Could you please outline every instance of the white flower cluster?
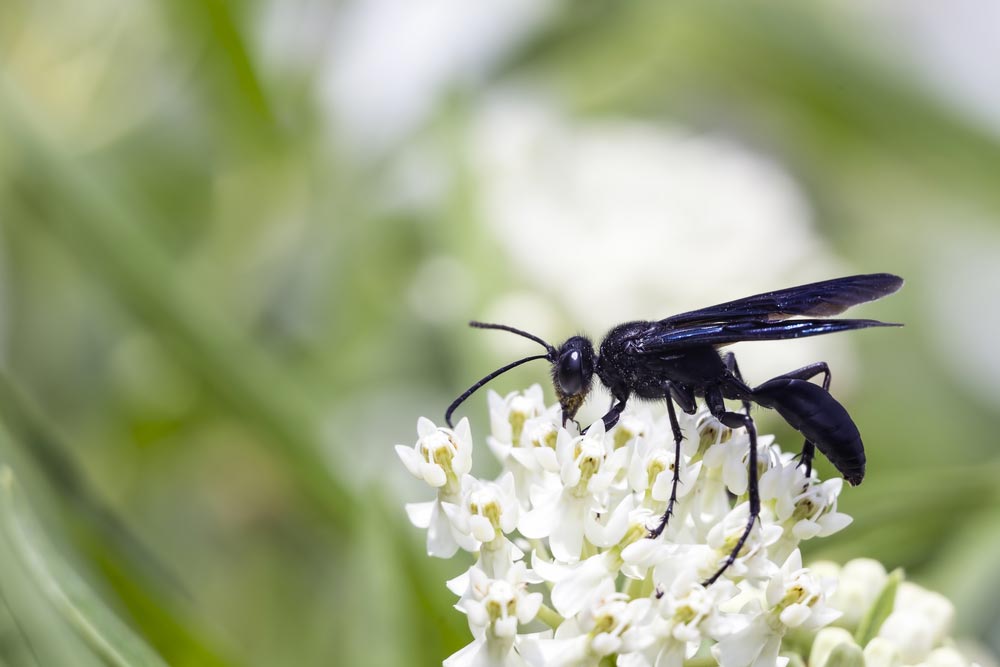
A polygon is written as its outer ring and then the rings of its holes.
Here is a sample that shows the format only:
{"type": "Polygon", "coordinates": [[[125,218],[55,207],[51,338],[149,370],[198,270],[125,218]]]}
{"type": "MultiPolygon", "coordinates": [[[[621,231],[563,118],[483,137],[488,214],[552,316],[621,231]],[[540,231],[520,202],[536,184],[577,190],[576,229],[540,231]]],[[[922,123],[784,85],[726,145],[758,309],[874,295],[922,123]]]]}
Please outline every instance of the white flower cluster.
{"type": "Polygon", "coordinates": [[[875,623],[868,613],[863,645],[843,627],[850,644],[839,634],[814,643],[818,630],[839,618],[857,623],[888,580],[883,568],[881,587],[870,575],[855,577],[862,584],[834,592],[838,573],[830,563],[817,570],[804,569],[797,546],[801,540],[829,535],[850,524],[851,518],[836,510],[842,479],[818,481],[764,436],[758,438],[761,515],[732,565],[709,587],[702,583],[720,568],[742,535],[748,519],[747,480],[749,441],[744,432],[729,430],[707,413],[680,417],[684,438],[678,460],[668,417],[627,411],[609,433],[598,420],[583,436],[561,425],[559,405],[546,406],[540,386],[503,397],[489,393],[491,435],[486,441],[504,469],[494,482],[472,477],[472,435],[466,418],[452,431],[420,418],[416,446],[395,448],[407,469],[438,491],[433,501],[406,505],[412,523],[427,530],[427,549],[430,556],[449,558],[461,549],[478,555],[475,565],[447,585],[460,598],[456,607],[467,615],[474,641],[444,661],[445,667],[622,665],[628,667],[677,667],[695,662],[733,667],[785,665],[794,655],[799,664],[817,665],[851,664],[890,667],[930,660],[943,635],[938,631],[921,633],[919,651],[906,633],[913,620],[896,614],[924,614],[931,606],[908,605],[875,623]],[[664,533],[654,540],[647,537],[668,506],[675,468],[679,477],[678,500],[664,533]],[[858,663],[840,660],[851,647],[857,648],[858,663]]]}
{"type": "Polygon", "coordinates": [[[887,573],[880,562],[869,559],[855,559],[842,566],[825,561],[812,564],[811,571],[839,580],[838,586],[828,600],[830,605],[844,612],[832,625],[820,631],[810,646],[801,646],[803,652],[809,656],[808,665],[838,664],[866,667],[969,667],[974,664],[960,652],[949,636],[955,613],[953,604],[943,596],[902,580],[902,572],[887,573]]]}

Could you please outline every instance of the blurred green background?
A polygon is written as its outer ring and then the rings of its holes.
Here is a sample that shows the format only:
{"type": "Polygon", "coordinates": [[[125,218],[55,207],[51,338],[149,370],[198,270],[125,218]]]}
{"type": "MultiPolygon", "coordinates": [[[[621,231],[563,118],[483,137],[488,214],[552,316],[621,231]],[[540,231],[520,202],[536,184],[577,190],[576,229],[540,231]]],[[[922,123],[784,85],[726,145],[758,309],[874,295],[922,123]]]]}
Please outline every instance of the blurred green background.
{"type": "MultiPolygon", "coordinates": [[[[959,608],[957,633],[1000,647],[1000,455],[994,424],[1000,412],[1000,311],[995,289],[1000,283],[1000,12],[986,3],[557,2],[113,0],[6,0],[0,8],[0,458],[6,465],[0,553],[0,660],[9,665],[159,664],[150,647],[171,665],[432,665],[469,641],[467,626],[442,583],[469,563],[430,561],[401,506],[431,494],[407,477],[391,445],[413,443],[417,416],[439,420],[450,399],[531,344],[465,328],[466,319],[499,319],[557,341],[582,329],[596,336],[624,318],[654,318],[759,291],[854,272],[892,271],[908,279],[903,292],[858,313],[907,323],[900,329],[736,349],[750,381],[824,357],[834,370],[834,388],[864,432],[870,461],[866,483],[841,497],[855,525],[810,547],[813,558],[876,557],[951,597],[959,608]]],[[[501,393],[547,380],[545,367],[528,365],[494,383],[501,393]]],[[[485,395],[464,406],[483,445],[485,395]]],[[[788,449],[799,445],[780,420],[760,415],[788,449]]]]}

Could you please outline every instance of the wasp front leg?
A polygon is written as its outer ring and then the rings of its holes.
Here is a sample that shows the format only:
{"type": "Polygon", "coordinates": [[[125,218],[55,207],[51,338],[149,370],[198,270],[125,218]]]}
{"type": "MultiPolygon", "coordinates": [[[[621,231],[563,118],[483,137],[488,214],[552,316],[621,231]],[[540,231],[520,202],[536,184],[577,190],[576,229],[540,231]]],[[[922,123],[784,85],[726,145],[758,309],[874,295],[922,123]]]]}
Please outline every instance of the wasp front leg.
{"type": "MultiPolygon", "coordinates": [[[[617,402],[613,403],[609,411],[601,418],[606,432],[616,425],[625,408],[628,396],[622,398],[617,398],[617,402]]],[[[585,434],[591,427],[581,430],[581,434],[585,434]]]]}
{"type": "Polygon", "coordinates": [[[648,537],[652,539],[662,534],[673,514],[675,505],[677,501],[677,491],[680,480],[681,456],[681,444],[683,440],[683,436],[674,406],[675,400],[686,414],[693,414],[696,407],[695,397],[692,393],[673,383],[667,382],[665,386],[667,397],[666,399],[668,414],[673,434],[675,445],[673,472],[670,495],[667,507],[656,528],[650,531],[648,537]]]}

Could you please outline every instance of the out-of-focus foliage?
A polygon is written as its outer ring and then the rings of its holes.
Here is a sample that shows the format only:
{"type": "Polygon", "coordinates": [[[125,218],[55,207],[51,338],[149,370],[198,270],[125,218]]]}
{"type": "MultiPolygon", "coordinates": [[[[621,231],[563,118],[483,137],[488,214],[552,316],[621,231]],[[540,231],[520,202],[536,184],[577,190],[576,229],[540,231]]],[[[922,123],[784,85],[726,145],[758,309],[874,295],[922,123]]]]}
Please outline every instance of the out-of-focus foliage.
{"type": "MultiPolygon", "coordinates": [[[[841,271],[892,271],[908,278],[903,292],[863,312],[908,326],[829,343],[846,370],[833,384],[863,430],[871,464],[865,484],[842,494],[855,525],[819,545],[813,557],[872,556],[951,596],[960,611],[961,633],[988,638],[1000,615],[999,451],[993,425],[1000,411],[1000,356],[991,336],[1000,324],[993,286],[1000,278],[999,108],[971,104],[921,50],[949,47],[920,32],[934,20],[954,30],[978,24],[968,9],[929,19],[897,2],[869,12],[848,3],[608,2],[293,2],[13,0],[0,4],[0,380],[0,453],[53,545],[53,561],[85,582],[86,599],[130,646],[151,647],[171,665],[434,664],[466,642],[466,625],[439,584],[461,568],[427,559],[402,510],[404,474],[391,445],[412,442],[417,415],[439,416],[451,398],[512,352],[488,347],[496,334],[469,332],[463,321],[498,313],[552,338],[613,323],[623,303],[648,318],[703,305],[682,295],[723,299],[841,271]],[[667,154],[689,143],[707,210],[732,217],[730,232],[709,220],[678,222],[689,201],[668,216],[607,193],[657,191],[660,175],[630,170],[622,136],[667,154]],[[805,214],[790,204],[791,231],[740,227],[743,200],[731,201],[732,184],[751,171],[800,195],[805,214]],[[541,138],[567,155],[540,154],[498,137],[485,118],[512,98],[542,110],[541,138]],[[773,166],[721,172],[733,147],[773,166]],[[547,168],[530,193],[507,177],[534,164],[547,168]],[[552,242],[544,224],[568,211],[582,219],[552,242]],[[662,262],[665,287],[651,268],[634,279],[634,258],[662,262]],[[511,225],[510,211],[538,216],[532,226],[511,225]],[[620,170],[586,166],[619,155],[620,170]]],[[[54,608],[40,583],[3,576],[0,652],[10,665],[52,664],[35,653],[54,608]]],[[[84,639],[54,625],[52,650],[91,655],[84,639]]],[[[544,368],[528,366],[497,382],[498,390],[545,379],[544,368]]],[[[789,448],[795,438],[780,422],[761,416],[789,448]]],[[[776,346],[765,352],[778,367],[795,363],[776,346]]],[[[482,425],[485,400],[473,400],[467,412],[482,425]]]]}

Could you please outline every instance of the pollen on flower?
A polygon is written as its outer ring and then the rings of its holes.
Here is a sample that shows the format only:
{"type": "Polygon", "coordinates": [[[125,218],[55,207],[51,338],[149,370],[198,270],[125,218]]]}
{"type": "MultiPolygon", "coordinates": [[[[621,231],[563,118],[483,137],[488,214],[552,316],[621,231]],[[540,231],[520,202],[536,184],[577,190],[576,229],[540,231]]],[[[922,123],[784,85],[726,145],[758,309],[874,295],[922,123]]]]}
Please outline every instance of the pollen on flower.
{"type": "Polygon", "coordinates": [[[837,509],[842,479],[820,480],[814,470],[808,477],[791,452],[782,452],[769,435],[759,435],[757,469],[761,514],[735,555],[748,521],[749,440],[742,430],[725,427],[707,411],[678,415],[683,439],[676,454],[673,430],[665,415],[627,409],[616,426],[606,432],[600,420],[581,435],[576,427],[563,428],[559,403],[545,404],[540,386],[502,396],[489,392],[490,432],[486,440],[502,471],[496,479],[472,476],[473,437],[467,419],[453,430],[419,419],[415,445],[395,447],[407,470],[433,488],[434,500],[406,505],[413,524],[427,531],[428,554],[449,559],[460,549],[474,553],[476,563],[447,584],[460,598],[456,607],[466,614],[473,641],[443,662],[447,667],[572,665],[591,667],[613,663],[629,667],[677,667],[711,658],[723,667],[778,665],[786,659],[818,667],[844,654],[873,665],[907,664],[971,666],[947,637],[954,610],[945,599],[906,583],[871,560],[803,567],[798,545],[843,530],[852,520],[837,509]],[[867,628],[863,646],[857,628],[877,607],[881,625],[867,628]],[[672,499],[668,527],[654,540],[648,535],[666,510],[672,499]],[[702,584],[732,554],[736,559],[712,585],[702,584]],[[794,628],[794,642],[784,639],[794,628]],[[813,655],[799,654],[813,646],[813,655]]]}

